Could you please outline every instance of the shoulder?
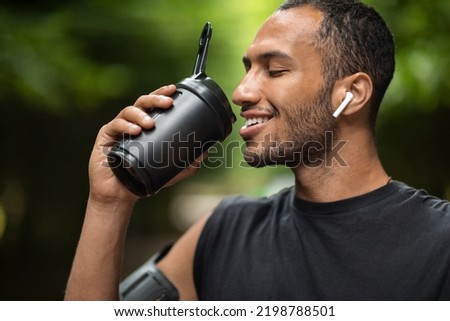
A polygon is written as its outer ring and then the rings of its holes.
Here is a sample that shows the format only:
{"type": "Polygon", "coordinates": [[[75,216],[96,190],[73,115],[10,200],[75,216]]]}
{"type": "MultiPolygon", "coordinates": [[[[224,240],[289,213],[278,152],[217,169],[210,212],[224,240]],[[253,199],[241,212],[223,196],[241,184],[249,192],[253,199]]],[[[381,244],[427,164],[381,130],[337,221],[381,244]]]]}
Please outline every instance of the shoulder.
{"type": "Polygon", "coordinates": [[[423,211],[436,214],[437,215],[450,216],[450,202],[439,198],[429,194],[426,190],[422,189],[417,189],[407,185],[407,184],[400,182],[395,182],[399,193],[401,196],[403,204],[408,206],[412,208],[423,211]]]}
{"type": "Polygon", "coordinates": [[[292,197],[293,187],[283,189],[274,195],[262,197],[252,197],[241,195],[230,196],[221,201],[215,209],[209,219],[207,224],[219,221],[232,221],[234,220],[243,221],[264,215],[271,214],[272,210],[281,207],[285,207],[289,205],[287,201],[292,197]]]}
{"type": "Polygon", "coordinates": [[[246,218],[253,216],[252,213],[262,212],[261,209],[267,209],[289,195],[289,189],[280,191],[280,192],[270,197],[255,198],[244,196],[233,196],[225,198],[216,208],[212,214],[205,216],[188,230],[173,246],[168,255],[157,264],[161,270],[177,288],[180,294],[182,300],[187,299],[192,300],[197,298],[193,277],[194,257],[203,247],[207,247],[211,251],[215,251],[218,247],[218,240],[222,239],[227,243],[238,235],[240,228],[244,228],[250,224],[246,218]]]}
{"type": "Polygon", "coordinates": [[[240,208],[253,208],[277,206],[279,204],[285,204],[285,201],[289,199],[292,195],[293,191],[293,187],[289,187],[281,190],[275,194],[269,196],[259,197],[253,197],[242,195],[237,195],[228,197],[222,200],[218,205],[215,212],[219,211],[234,210],[240,208]]]}
{"type": "Polygon", "coordinates": [[[434,234],[436,236],[441,235],[450,240],[450,202],[431,195],[426,191],[422,189],[417,189],[400,182],[395,182],[398,189],[398,198],[394,198],[394,202],[390,203],[391,208],[399,213],[409,221],[409,225],[413,225],[420,226],[423,231],[427,231],[434,234]]]}

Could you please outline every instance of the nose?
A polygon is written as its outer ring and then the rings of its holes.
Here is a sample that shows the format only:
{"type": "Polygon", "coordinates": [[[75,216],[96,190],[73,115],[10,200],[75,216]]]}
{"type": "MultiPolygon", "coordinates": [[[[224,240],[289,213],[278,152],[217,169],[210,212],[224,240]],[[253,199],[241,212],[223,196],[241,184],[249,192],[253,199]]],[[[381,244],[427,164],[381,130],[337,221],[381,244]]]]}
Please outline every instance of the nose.
{"type": "Polygon", "coordinates": [[[261,100],[261,96],[260,85],[257,79],[253,73],[248,72],[241,81],[240,83],[234,91],[232,96],[232,100],[234,104],[241,106],[251,106],[257,104],[261,100]]]}

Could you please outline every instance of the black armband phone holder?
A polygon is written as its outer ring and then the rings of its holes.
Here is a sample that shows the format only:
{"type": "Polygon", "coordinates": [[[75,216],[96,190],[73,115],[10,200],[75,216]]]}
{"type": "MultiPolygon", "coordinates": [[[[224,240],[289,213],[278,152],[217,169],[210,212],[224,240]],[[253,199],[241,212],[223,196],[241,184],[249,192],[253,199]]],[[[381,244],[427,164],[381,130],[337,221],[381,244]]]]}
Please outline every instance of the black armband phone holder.
{"type": "Polygon", "coordinates": [[[173,244],[170,244],[165,246],[162,250],[158,252],[140,267],[119,284],[119,290],[120,300],[125,301],[174,301],[179,300],[179,295],[178,291],[174,286],[157,267],[155,263],[159,262],[170,250],[173,244]]]}

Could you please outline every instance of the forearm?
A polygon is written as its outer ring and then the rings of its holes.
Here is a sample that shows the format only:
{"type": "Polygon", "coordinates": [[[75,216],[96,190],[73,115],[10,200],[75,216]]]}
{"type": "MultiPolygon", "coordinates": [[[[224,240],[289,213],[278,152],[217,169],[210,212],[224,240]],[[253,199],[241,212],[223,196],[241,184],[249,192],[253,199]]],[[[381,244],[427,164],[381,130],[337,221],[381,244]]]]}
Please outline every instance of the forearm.
{"type": "MultiPolygon", "coordinates": [[[[121,272],[125,237],[133,207],[138,197],[125,188],[114,175],[109,166],[106,153],[112,142],[118,141],[126,135],[137,136],[144,130],[150,130],[155,127],[155,121],[148,114],[147,110],[154,108],[161,108],[166,109],[172,107],[173,99],[169,97],[176,92],[176,86],[170,85],[162,87],[148,95],[143,95],[131,106],[125,107],[113,120],[101,127],[96,139],[89,163],[90,196],[83,226],[66,290],[65,300],[109,300],[118,299],[118,289],[121,272]]],[[[191,168],[187,173],[194,173],[191,168]]]]}
{"type": "Polygon", "coordinates": [[[84,222],[67,287],[65,298],[67,300],[114,300],[118,299],[118,287],[120,279],[125,238],[129,220],[134,204],[126,203],[102,204],[89,199],[84,222]]]}

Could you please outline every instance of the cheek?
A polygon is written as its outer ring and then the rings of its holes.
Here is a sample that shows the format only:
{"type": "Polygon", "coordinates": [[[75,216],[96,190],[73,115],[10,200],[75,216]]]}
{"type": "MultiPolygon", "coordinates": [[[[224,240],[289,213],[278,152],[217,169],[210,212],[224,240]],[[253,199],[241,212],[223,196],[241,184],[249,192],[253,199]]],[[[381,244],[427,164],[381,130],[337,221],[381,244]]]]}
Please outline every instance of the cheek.
{"type": "Polygon", "coordinates": [[[281,77],[277,81],[267,85],[268,91],[268,97],[275,106],[280,106],[281,110],[283,106],[298,106],[310,104],[316,99],[316,95],[321,91],[321,85],[317,77],[310,79],[306,75],[299,72],[295,72],[281,77]]]}

